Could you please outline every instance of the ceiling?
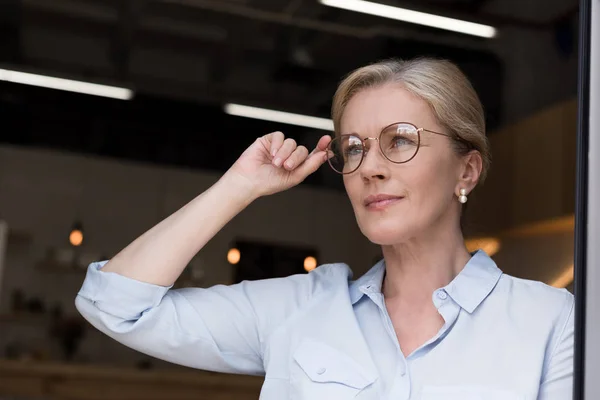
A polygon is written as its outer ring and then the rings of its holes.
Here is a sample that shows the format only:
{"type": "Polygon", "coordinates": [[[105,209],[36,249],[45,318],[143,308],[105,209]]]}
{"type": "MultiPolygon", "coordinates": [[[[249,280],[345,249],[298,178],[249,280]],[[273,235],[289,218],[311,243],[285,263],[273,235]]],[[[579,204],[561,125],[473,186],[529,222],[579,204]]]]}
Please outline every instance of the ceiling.
{"type": "MultiPolygon", "coordinates": [[[[132,101],[112,100],[4,83],[0,83],[0,116],[4,123],[0,136],[2,142],[23,145],[50,147],[123,159],[221,171],[225,170],[254,138],[273,130],[282,130],[311,146],[320,132],[224,115],[223,103],[234,102],[326,117],[329,111],[331,97],[340,78],[354,68],[382,58],[430,55],[451,59],[460,65],[474,83],[486,108],[489,126],[493,128],[501,124],[503,81],[506,73],[504,63],[491,48],[490,41],[327,7],[313,0],[9,0],[2,3],[0,15],[0,63],[28,70],[98,82],[114,83],[134,88],[136,95],[132,101]]],[[[520,29],[526,31],[551,30],[576,11],[577,1],[463,0],[409,0],[385,3],[491,24],[501,29],[520,29]]],[[[307,180],[310,184],[332,186],[326,175],[316,175],[307,180]]]]}

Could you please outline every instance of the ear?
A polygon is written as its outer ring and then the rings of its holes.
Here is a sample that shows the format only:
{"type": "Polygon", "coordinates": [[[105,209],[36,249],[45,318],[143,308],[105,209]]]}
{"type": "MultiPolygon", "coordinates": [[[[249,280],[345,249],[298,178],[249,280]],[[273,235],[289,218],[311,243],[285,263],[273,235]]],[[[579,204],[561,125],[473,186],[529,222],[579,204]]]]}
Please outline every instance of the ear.
{"type": "Polygon", "coordinates": [[[469,194],[474,189],[478,182],[482,171],[483,161],[480,153],[476,150],[472,150],[467,154],[461,157],[458,181],[455,190],[456,195],[459,196],[461,189],[465,189],[469,194]]]}

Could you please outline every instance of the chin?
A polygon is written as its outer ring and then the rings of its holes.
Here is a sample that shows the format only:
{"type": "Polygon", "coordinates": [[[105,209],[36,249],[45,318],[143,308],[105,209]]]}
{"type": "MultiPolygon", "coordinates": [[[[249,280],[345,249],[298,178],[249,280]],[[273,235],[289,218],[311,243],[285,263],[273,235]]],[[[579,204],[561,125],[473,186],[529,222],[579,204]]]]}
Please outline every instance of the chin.
{"type": "Polygon", "coordinates": [[[411,237],[414,236],[413,230],[409,229],[411,223],[396,221],[398,220],[386,219],[388,220],[372,221],[363,221],[358,223],[361,231],[366,238],[373,243],[381,246],[392,245],[405,242],[411,237]]]}

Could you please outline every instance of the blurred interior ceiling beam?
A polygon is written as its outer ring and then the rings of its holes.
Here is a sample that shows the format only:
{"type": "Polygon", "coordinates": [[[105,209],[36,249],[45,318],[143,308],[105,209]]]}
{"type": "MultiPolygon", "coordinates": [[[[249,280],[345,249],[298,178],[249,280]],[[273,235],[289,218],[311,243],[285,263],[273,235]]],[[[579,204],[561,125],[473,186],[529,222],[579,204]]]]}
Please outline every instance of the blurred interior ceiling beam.
{"type": "MultiPolygon", "coordinates": [[[[366,34],[369,38],[381,35],[393,34],[393,29],[387,28],[374,27],[363,30],[340,24],[302,18],[296,18],[289,12],[273,12],[259,9],[241,4],[237,4],[220,0],[151,0],[160,3],[167,3],[231,14],[278,24],[290,25],[310,29],[321,30],[325,32],[361,37],[366,34]]],[[[517,18],[478,12],[460,12],[453,6],[442,7],[436,6],[435,9],[423,10],[406,6],[417,11],[423,11],[446,16],[450,16],[467,20],[475,20],[472,22],[483,22],[501,26],[510,26],[525,29],[551,29],[555,21],[540,22],[525,20],[517,18]]]]}
{"type": "Polygon", "coordinates": [[[99,22],[110,23],[117,23],[119,19],[118,9],[114,8],[107,4],[99,3],[93,5],[86,3],[70,0],[55,0],[51,1],[39,0],[22,0],[23,6],[27,8],[69,15],[75,17],[94,20],[99,22]]]}
{"type": "Polygon", "coordinates": [[[473,0],[467,4],[469,5],[467,6],[470,10],[475,11],[479,10],[489,3],[490,0],[473,0]]]}
{"type": "MultiPolygon", "coordinates": [[[[101,2],[97,4],[92,5],[71,0],[22,0],[24,7],[41,11],[74,17],[109,24],[119,24],[119,10],[101,2]]],[[[190,39],[194,39],[202,41],[221,42],[227,39],[228,33],[226,29],[221,27],[203,24],[193,24],[182,21],[178,21],[165,17],[140,17],[138,24],[138,30],[172,35],[190,39]]]]}
{"type": "Polygon", "coordinates": [[[139,22],[141,13],[145,0],[132,0],[128,1],[124,1],[119,4],[119,19],[111,41],[111,58],[116,67],[118,78],[127,79],[129,74],[129,67],[133,44],[133,36],[139,22]]]}
{"type": "Polygon", "coordinates": [[[249,6],[216,0],[151,0],[158,3],[177,5],[231,15],[273,24],[293,27],[325,33],[367,40],[383,37],[398,39],[417,39],[428,42],[473,49],[488,49],[487,44],[483,41],[463,35],[441,35],[437,32],[432,33],[416,29],[408,24],[401,29],[383,25],[379,25],[368,27],[356,27],[328,21],[304,18],[294,16],[295,8],[286,7],[283,13],[264,10],[249,6]]]}
{"type": "Polygon", "coordinates": [[[20,1],[16,0],[7,0],[0,2],[0,61],[4,63],[7,62],[9,63],[18,62],[21,57],[21,26],[22,6],[20,1]]]}
{"type": "Polygon", "coordinates": [[[331,34],[353,37],[360,39],[371,39],[377,36],[377,32],[372,29],[357,28],[341,24],[304,18],[294,17],[292,13],[286,12],[273,12],[243,5],[234,4],[221,1],[191,0],[153,0],[153,2],[183,6],[211,11],[274,24],[290,26],[323,32],[331,34]]]}
{"type": "MultiPolygon", "coordinates": [[[[368,29],[360,29],[339,24],[307,19],[293,18],[288,14],[260,10],[244,6],[239,6],[234,4],[206,2],[166,1],[156,1],[208,10],[271,23],[292,26],[363,39],[369,39],[378,35],[375,31],[368,29]]],[[[118,19],[118,12],[105,1],[101,1],[93,5],[72,0],[22,0],[25,7],[45,10],[110,23],[116,23],[118,19]]],[[[144,28],[152,28],[152,24],[148,24],[148,19],[144,18],[144,28]]],[[[180,25],[180,21],[171,21],[174,26],[180,25]]],[[[159,27],[165,29],[165,23],[159,27]]]]}
{"type": "MultiPolygon", "coordinates": [[[[417,33],[413,27],[406,26],[402,29],[392,28],[384,25],[361,28],[332,22],[296,17],[289,9],[283,12],[274,12],[237,4],[218,1],[196,0],[153,0],[153,2],[191,7],[200,9],[278,25],[288,26],[325,33],[367,40],[383,37],[388,37],[398,39],[414,39],[417,35],[422,41],[475,49],[487,48],[487,44],[475,38],[451,35],[443,35],[421,31],[417,33]]],[[[22,0],[24,7],[37,10],[65,15],[110,24],[117,24],[119,20],[119,11],[108,2],[101,0],[95,3],[84,3],[74,0],[22,0]]],[[[151,17],[141,15],[138,28],[143,31],[171,34],[192,39],[216,41],[222,41],[228,39],[228,33],[225,27],[209,26],[205,24],[192,24],[166,17],[151,17]]]]}

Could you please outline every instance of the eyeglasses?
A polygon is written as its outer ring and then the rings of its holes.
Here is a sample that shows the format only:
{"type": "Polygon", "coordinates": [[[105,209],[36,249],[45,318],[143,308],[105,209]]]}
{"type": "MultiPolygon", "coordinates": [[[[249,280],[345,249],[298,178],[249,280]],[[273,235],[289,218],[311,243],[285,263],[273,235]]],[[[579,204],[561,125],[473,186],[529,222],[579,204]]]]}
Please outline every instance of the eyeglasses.
{"type": "Polygon", "coordinates": [[[349,174],[356,171],[362,163],[365,157],[367,147],[365,143],[369,140],[376,140],[379,144],[380,151],[386,159],[393,163],[399,164],[408,162],[416,156],[420,147],[421,139],[421,132],[427,132],[453,138],[451,135],[417,127],[410,123],[400,122],[385,126],[378,137],[372,137],[362,138],[354,134],[344,134],[337,137],[331,141],[328,147],[328,161],[333,170],[341,174],[349,174]]]}

